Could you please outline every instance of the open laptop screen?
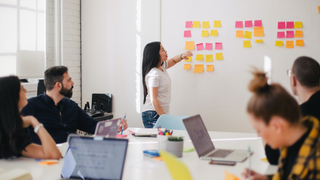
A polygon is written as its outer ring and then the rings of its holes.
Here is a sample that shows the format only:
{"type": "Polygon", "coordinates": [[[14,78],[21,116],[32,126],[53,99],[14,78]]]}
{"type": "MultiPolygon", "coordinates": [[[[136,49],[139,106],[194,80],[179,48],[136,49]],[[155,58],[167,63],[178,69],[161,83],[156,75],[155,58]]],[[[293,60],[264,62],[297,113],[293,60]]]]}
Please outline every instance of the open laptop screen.
{"type": "Polygon", "coordinates": [[[128,142],[128,139],[114,139],[100,138],[100,140],[96,140],[92,137],[74,136],[69,136],[69,147],[64,158],[64,162],[61,174],[62,178],[79,178],[84,179],[119,180],[121,179],[125,161],[128,142]]]}
{"type": "Polygon", "coordinates": [[[199,114],[188,118],[182,120],[188,133],[196,150],[199,157],[203,156],[210,152],[214,150],[214,146],[212,142],[205,126],[199,114]]]}

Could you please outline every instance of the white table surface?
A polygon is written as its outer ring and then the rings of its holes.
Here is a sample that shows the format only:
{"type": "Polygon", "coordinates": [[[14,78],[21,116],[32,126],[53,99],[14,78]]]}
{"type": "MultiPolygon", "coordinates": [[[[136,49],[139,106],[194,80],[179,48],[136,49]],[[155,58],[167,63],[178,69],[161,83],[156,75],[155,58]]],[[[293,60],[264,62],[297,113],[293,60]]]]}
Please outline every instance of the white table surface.
{"type": "MultiPolygon", "coordinates": [[[[163,161],[156,161],[143,155],[143,150],[153,149],[157,149],[157,138],[139,137],[133,137],[127,130],[123,133],[128,135],[129,143],[123,176],[123,180],[148,180],[152,179],[157,180],[165,180],[172,179],[163,161]]],[[[254,133],[243,133],[221,132],[209,132],[211,138],[216,148],[237,149],[247,149],[249,145],[254,152],[252,156],[251,161],[252,169],[260,173],[265,174],[273,173],[277,170],[276,166],[272,166],[268,163],[260,160],[265,157],[264,150],[261,138],[254,133]]],[[[200,160],[196,152],[194,150],[193,152],[183,153],[183,157],[178,159],[186,164],[194,180],[204,180],[208,179],[217,180],[223,180],[225,171],[234,174],[242,179],[245,179],[240,175],[248,165],[248,161],[247,160],[234,166],[210,165],[208,164],[209,160],[200,160]]],[[[60,160],[58,164],[50,165],[49,166],[39,165],[34,159],[24,157],[12,160],[0,160],[0,168],[8,170],[19,169],[29,170],[35,180],[54,180],[61,179],[60,174],[63,163],[63,159],[60,160]]],[[[184,147],[193,147],[192,143],[186,131],[174,131],[173,135],[179,135],[184,136],[184,147]]],[[[61,151],[64,151],[65,145],[58,146],[61,151]]],[[[140,128],[128,128],[134,132],[140,128]]]]}

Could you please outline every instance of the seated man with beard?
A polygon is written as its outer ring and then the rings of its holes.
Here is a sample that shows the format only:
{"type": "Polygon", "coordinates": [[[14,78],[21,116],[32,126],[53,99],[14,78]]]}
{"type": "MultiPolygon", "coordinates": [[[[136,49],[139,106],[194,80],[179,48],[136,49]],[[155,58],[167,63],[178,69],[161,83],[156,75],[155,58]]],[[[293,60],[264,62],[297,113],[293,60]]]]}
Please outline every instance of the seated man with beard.
{"type": "MultiPolygon", "coordinates": [[[[56,143],[61,143],[66,142],[69,134],[76,133],[77,129],[93,134],[95,130],[97,122],[78,106],[78,104],[68,98],[72,98],[72,91],[74,83],[68,73],[68,68],[64,66],[55,66],[46,70],[44,76],[44,82],[46,89],[46,93],[30,99],[28,101],[28,105],[23,108],[21,112],[24,116],[31,115],[35,117],[39,122],[43,124],[56,143]]],[[[33,132],[33,128],[29,126],[29,133],[32,138],[32,142],[39,144],[41,143],[39,137],[33,132]]],[[[123,125],[123,129],[127,129],[127,123],[122,118],[119,130],[123,125]]]]}

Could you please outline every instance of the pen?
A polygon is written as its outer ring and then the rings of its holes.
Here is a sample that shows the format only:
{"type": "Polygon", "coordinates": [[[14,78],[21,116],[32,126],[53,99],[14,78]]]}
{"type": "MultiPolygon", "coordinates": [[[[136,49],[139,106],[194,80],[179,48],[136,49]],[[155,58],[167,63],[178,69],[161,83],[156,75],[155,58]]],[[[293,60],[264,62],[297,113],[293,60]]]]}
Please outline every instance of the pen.
{"type": "MultiPolygon", "coordinates": [[[[121,136],[123,133],[123,128],[124,124],[122,124],[121,131],[121,136]]],[[[125,112],[124,119],[125,121],[126,118],[126,114],[125,112]]],[[[124,121],[123,120],[123,122],[124,122],[124,121]]]]}
{"type": "Polygon", "coordinates": [[[251,175],[251,157],[250,159],[251,152],[250,145],[248,148],[248,159],[249,165],[248,170],[249,174],[247,179],[250,179],[251,175]]]}

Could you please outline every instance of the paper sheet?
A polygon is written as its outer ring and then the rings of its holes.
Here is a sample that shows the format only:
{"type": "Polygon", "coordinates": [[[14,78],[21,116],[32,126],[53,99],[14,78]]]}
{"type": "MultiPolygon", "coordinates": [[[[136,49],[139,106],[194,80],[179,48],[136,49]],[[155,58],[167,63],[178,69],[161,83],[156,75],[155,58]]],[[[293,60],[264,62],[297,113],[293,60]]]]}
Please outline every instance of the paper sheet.
{"type": "Polygon", "coordinates": [[[206,71],[209,72],[215,71],[214,70],[214,65],[207,65],[207,67],[206,71]]]}
{"type": "Polygon", "coordinates": [[[261,27],[262,25],[262,20],[255,20],[254,22],[254,26],[257,27],[261,27]]]}
{"type": "Polygon", "coordinates": [[[282,47],[283,45],[283,41],[276,41],[275,44],[275,46],[282,47]]]}
{"type": "Polygon", "coordinates": [[[249,31],[245,31],[244,38],[251,39],[252,36],[252,32],[249,31]]]}
{"type": "Polygon", "coordinates": [[[251,41],[244,41],[243,43],[243,47],[246,48],[250,48],[251,46],[251,41]]]}
{"type": "Polygon", "coordinates": [[[206,43],[205,50],[212,50],[212,43],[206,43]]]}
{"type": "Polygon", "coordinates": [[[192,28],[193,26],[193,25],[192,21],[186,21],[186,28],[192,28]]]}
{"type": "Polygon", "coordinates": [[[215,45],[215,49],[220,50],[222,49],[222,43],[220,42],[216,42],[215,45]]]}
{"type": "Polygon", "coordinates": [[[245,21],[245,27],[252,27],[252,20],[248,20],[250,21],[245,21]]]}
{"type": "Polygon", "coordinates": [[[195,61],[196,60],[202,61],[203,59],[203,54],[197,54],[196,57],[195,61]]]}
{"type": "Polygon", "coordinates": [[[191,37],[191,30],[187,30],[185,31],[184,32],[184,37],[191,37]]]}
{"type": "Polygon", "coordinates": [[[194,41],[186,41],[185,46],[185,50],[194,50],[195,48],[194,41]]]}
{"type": "Polygon", "coordinates": [[[216,60],[223,60],[223,53],[216,53],[216,60]]]}
{"type": "Polygon", "coordinates": [[[194,73],[202,73],[204,68],[205,67],[201,64],[200,66],[200,64],[196,64],[194,67],[194,73]]]}
{"type": "Polygon", "coordinates": [[[293,22],[289,21],[291,22],[286,22],[286,28],[289,29],[293,29],[294,27],[294,22],[292,21],[293,22]]]}
{"type": "Polygon", "coordinates": [[[202,23],[202,28],[210,28],[209,21],[205,21],[203,22],[202,23]]]}
{"type": "Polygon", "coordinates": [[[218,30],[211,30],[210,32],[210,36],[218,36],[218,30]]]}
{"type": "Polygon", "coordinates": [[[302,38],[303,36],[303,31],[297,30],[295,32],[295,37],[297,37],[302,38]]]}
{"type": "Polygon", "coordinates": [[[206,62],[213,62],[213,55],[206,55],[206,62]]]}
{"type": "Polygon", "coordinates": [[[208,37],[209,35],[209,31],[208,30],[204,30],[202,31],[201,32],[201,37],[208,37]]]}
{"type": "Polygon", "coordinates": [[[294,38],[294,31],[287,31],[286,34],[286,38],[294,38]]]}
{"type": "Polygon", "coordinates": [[[294,24],[294,28],[302,28],[303,24],[302,22],[295,22],[294,24]]]}
{"type": "Polygon", "coordinates": [[[304,46],[304,40],[296,40],[296,46],[304,46]]]}
{"type": "Polygon", "coordinates": [[[286,41],[286,48],[294,48],[294,41],[286,41]]]}
{"type": "Polygon", "coordinates": [[[204,49],[203,44],[204,43],[200,43],[196,45],[197,47],[197,51],[200,51],[204,49]]]}
{"type": "Polygon", "coordinates": [[[186,62],[191,62],[192,58],[192,56],[189,56],[188,59],[184,60],[186,62]]]}
{"type": "Polygon", "coordinates": [[[278,22],[278,29],[285,29],[285,22],[278,22]]]}
{"type": "Polygon", "coordinates": [[[243,37],[243,31],[241,30],[237,30],[236,33],[236,37],[241,38],[243,37]]]}
{"type": "Polygon", "coordinates": [[[190,70],[191,68],[191,64],[184,64],[184,66],[183,70],[190,70]]]}
{"type": "Polygon", "coordinates": [[[285,38],[285,32],[277,32],[277,38],[285,38]]]}
{"type": "Polygon", "coordinates": [[[199,28],[200,26],[200,21],[193,21],[193,28],[199,28]]]}
{"type": "Polygon", "coordinates": [[[235,24],[235,28],[243,28],[243,22],[241,21],[236,21],[235,24]]]}
{"type": "Polygon", "coordinates": [[[216,28],[220,28],[221,26],[221,21],[219,20],[215,20],[214,23],[214,27],[216,28]]]}
{"type": "Polygon", "coordinates": [[[264,36],[264,28],[262,27],[254,27],[254,36],[256,37],[260,37],[264,36]]]}

